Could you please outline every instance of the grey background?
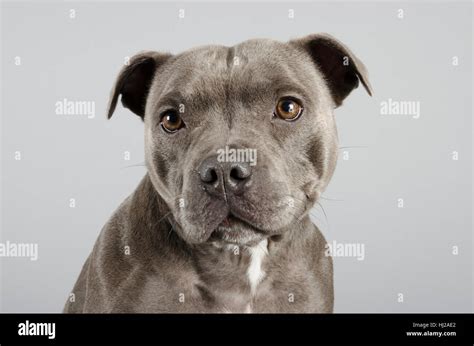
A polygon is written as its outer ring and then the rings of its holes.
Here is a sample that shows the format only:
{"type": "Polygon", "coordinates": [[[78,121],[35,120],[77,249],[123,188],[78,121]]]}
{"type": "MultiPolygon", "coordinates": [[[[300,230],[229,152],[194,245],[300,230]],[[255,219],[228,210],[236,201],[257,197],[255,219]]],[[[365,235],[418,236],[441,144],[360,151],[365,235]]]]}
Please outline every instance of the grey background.
{"type": "Polygon", "coordinates": [[[375,95],[370,99],[361,88],[357,89],[336,112],[341,148],[341,155],[335,175],[321,202],[328,218],[317,206],[312,216],[329,241],[365,244],[365,261],[358,261],[354,258],[335,258],[335,312],[467,312],[473,310],[472,213],[472,3],[411,2],[330,2],[262,2],[258,3],[162,2],[98,2],[2,3],[1,151],[2,157],[1,241],[39,243],[39,260],[34,262],[24,258],[1,258],[0,312],[59,312],[102,226],[121,201],[132,192],[145,172],[144,167],[134,165],[143,163],[143,125],[135,115],[119,107],[111,121],[105,120],[105,109],[110,89],[124,58],[144,49],[178,52],[197,45],[213,43],[231,45],[250,38],[263,37],[285,40],[317,32],[329,32],[348,45],[368,67],[375,95]],[[380,102],[388,99],[421,101],[421,118],[416,120],[408,116],[380,116],[380,102]],[[63,99],[96,101],[96,118],[55,115],[55,103],[63,99]],[[15,162],[13,153],[19,149],[24,159],[15,162]],[[178,8],[185,8],[186,19],[178,19],[178,8]],[[131,151],[131,161],[123,161],[123,151],[131,151]],[[404,20],[396,18],[399,7],[405,10],[404,20]],[[295,19],[288,20],[288,8],[295,9],[295,19]],[[21,56],[22,66],[14,66],[14,56],[21,56]],[[459,66],[451,66],[452,56],[459,56],[459,66]],[[76,198],[77,208],[69,208],[69,198],[76,198]],[[397,198],[404,198],[405,208],[397,208],[397,198]],[[454,162],[450,156],[455,149],[461,158],[454,162]],[[69,19],[69,9],[76,9],[76,19],[69,19]],[[397,303],[397,293],[404,293],[404,303],[397,303]],[[349,151],[350,160],[342,160],[343,150],[349,151]],[[452,248],[459,245],[459,256],[452,255],[452,248]]]}

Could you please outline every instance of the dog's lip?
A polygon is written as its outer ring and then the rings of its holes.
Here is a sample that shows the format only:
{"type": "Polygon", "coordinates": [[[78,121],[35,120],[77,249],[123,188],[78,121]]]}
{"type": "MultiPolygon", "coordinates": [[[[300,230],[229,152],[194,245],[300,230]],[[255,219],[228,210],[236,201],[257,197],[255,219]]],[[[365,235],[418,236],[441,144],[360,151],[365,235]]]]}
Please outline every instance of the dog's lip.
{"type": "Polygon", "coordinates": [[[226,217],[218,226],[216,230],[224,228],[225,229],[231,229],[234,225],[239,223],[243,224],[248,227],[257,232],[262,232],[262,231],[246,220],[230,211],[226,217]]]}
{"type": "Polygon", "coordinates": [[[236,243],[240,243],[239,239],[243,236],[243,237],[260,238],[264,236],[264,232],[240,217],[235,215],[230,211],[227,216],[222,221],[211,234],[208,241],[215,242],[213,241],[225,240],[225,242],[236,243]],[[252,233],[255,236],[251,236],[252,233]]]}

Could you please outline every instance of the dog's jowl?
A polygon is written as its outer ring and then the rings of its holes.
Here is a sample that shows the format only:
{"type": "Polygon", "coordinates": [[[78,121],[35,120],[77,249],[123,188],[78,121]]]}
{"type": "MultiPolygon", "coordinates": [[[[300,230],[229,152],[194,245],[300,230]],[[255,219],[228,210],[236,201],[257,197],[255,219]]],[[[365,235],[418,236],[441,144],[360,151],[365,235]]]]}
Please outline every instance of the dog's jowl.
{"type": "Polygon", "coordinates": [[[120,97],[123,106],[143,119],[147,173],[137,188],[118,208],[104,227],[80,274],[64,312],[332,312],[334,299],[332,261],[326,254],[326,241],[309,217],[309,212],[331,179],[337,162],[338,142],[333,112],[360,82],[370,95],[371,90],[365,66],[347,47],[327,34],[315,34],[283,43],[270,40],[249,40],[233,47],[213,46],[198,47],[177,55],[148,51],[136,54],[119,74],[111,94],[107,117],[112,117],[120,97]]]}

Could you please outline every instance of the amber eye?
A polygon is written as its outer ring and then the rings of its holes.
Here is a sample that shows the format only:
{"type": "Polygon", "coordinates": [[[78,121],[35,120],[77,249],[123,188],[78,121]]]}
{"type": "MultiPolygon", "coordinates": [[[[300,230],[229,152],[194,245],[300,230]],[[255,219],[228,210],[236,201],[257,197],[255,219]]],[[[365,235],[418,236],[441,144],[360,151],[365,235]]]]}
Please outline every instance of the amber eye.
{"type": "Polygon", "coordinates": [[[303,106],[296,100],[292,98],[287,97],[279,100],[276,107],[274,115],[284,120],[289,121],[293,121],[297,119],[301,114],[303,110],[303,106]]]}
{"type": "Polygon", "coordinates": [[[167,111],[162,115],[161,120],[161,125],[166,132],[171,133],[175,132],[184,127],[184,123],[181,117],[176,111],[172,110],[168,111],[167,111]]]}

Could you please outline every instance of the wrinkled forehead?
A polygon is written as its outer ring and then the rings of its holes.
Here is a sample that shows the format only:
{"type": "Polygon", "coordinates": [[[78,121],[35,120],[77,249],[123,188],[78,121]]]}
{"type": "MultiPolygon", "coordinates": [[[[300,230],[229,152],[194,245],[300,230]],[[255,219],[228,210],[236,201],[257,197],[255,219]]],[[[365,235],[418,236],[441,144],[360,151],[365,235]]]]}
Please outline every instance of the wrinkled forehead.
{"type": "Polygon", "coordinates": [[[305,62],[295,49],[286,44],[274,41],[262,40],[251,40],[233,47],[215,46],[201,47],[178,55],[168,67],[164,75],[159,76],[162,86],[159,93],[160,102],[175,102],[179,99],[182,103],[198,101],[204,103],[214,100],[226,100],[230,98],[248,102],[254,97],[263,97],[266,92],[273,92],[277,89],[299,89],[303,93],[305,88],[300,78],[305,62]]]}

